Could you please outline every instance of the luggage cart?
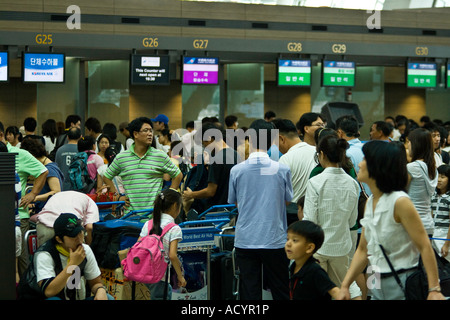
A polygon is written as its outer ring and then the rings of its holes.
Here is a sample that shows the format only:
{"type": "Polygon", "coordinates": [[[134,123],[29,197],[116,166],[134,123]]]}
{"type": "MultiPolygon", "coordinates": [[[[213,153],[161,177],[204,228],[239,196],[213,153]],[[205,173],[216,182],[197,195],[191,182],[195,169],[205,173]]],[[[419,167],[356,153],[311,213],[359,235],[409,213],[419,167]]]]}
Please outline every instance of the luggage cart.
{"type": "MultiPolygon", "coordinates": [[[[221,227],[229,222],[230,218],[224,218],[220,219],[214,219],[187,221],[178,225],[182,228],[183,238],[178,245],[178,251],[187,257],[197,255],[196,260],[192,264],[201,264],[203,261],[205,265],[204,271],[206,274],[206,285],[193,292],[178,290],[175,285],[172,294],[174,300],[186,299],[199,300],[211,300],[211,294],[210,286],[211,282],[211,252],[216,246],[215,237],[222,232],[221,227]],[[206,253],[205,260],[201,261],[203,257],[200,252],[206,253]]],[[[183,263],[183,267],[186,271],[187,266],[183,263]]]]}

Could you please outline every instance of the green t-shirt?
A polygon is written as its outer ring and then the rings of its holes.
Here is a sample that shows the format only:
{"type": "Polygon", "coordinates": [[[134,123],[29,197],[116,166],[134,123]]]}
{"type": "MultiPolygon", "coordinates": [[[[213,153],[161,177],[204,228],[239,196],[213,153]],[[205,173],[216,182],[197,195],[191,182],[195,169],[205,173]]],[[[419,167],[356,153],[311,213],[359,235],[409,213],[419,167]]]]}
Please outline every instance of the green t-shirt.
{"type": "MultiPolygon", "coordinates": [[[[20,178],[22,197],[26,194],[27,181],[30,176],[32,176],[36,178],[40,176],[43,172],[47,171],[47,168],[31,154],[27,151],[13,146],[7,143],[8,153],[17,153],[16,160],[16,170],[20,178]]],[[[29,214],[28,209],[21,207],[19,210],[19,215],[20,219],[26,219],[30,217],[29,214]]]]}

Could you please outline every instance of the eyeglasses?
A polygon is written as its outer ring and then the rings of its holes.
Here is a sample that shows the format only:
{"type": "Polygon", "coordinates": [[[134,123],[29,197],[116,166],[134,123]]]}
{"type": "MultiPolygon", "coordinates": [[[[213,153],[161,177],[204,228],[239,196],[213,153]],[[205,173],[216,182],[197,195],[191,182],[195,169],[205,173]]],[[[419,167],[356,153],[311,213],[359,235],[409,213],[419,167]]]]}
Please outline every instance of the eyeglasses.
{"type": "Polygon", "coordinates": [[[147,128],[139,131],[139,132],[146,134],[154,132],[151,130],[153,129],[147,128]]]}
{"type": "Polygon", "coordinates": [[[318,127],[325,128],[325,124],[323,123],[318,123],[314,124],[311,124],[311,126],[317,126],[318,127]]]}

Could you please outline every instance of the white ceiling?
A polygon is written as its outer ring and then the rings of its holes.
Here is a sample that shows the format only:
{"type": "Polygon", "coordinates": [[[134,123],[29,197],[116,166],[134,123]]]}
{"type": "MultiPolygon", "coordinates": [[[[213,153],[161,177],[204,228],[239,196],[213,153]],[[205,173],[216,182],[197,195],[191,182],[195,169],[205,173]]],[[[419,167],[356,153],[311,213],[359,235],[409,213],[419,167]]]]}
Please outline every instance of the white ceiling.
{"type": "Polygon", "coordinates": [[[349,9],[372,10],[384,10],[407,9],[432,8],[443,7],[450,7],[450,0],[187,0],[190,1],[223,2],[251,4],[276,5],[298,6],[313,7],[325,7],[349,9]]]}

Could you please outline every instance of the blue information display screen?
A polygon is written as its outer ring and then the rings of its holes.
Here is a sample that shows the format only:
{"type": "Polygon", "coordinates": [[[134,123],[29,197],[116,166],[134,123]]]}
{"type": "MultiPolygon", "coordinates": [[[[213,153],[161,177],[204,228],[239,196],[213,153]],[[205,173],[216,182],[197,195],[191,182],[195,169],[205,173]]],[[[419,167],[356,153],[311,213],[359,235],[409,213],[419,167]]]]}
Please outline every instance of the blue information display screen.
{"type": "Polygon", "coordinates": [[[65,58],[64,54],[48,53],[23,53],[23,82],[47,82],[60,83],[64,82],[64,78],[65,58]]]}
{"type": "Polygon", "coordinates": [[[0,52],[0,81],[2,82],[4,81],[8,81],[8,52],[0,52]]]}

